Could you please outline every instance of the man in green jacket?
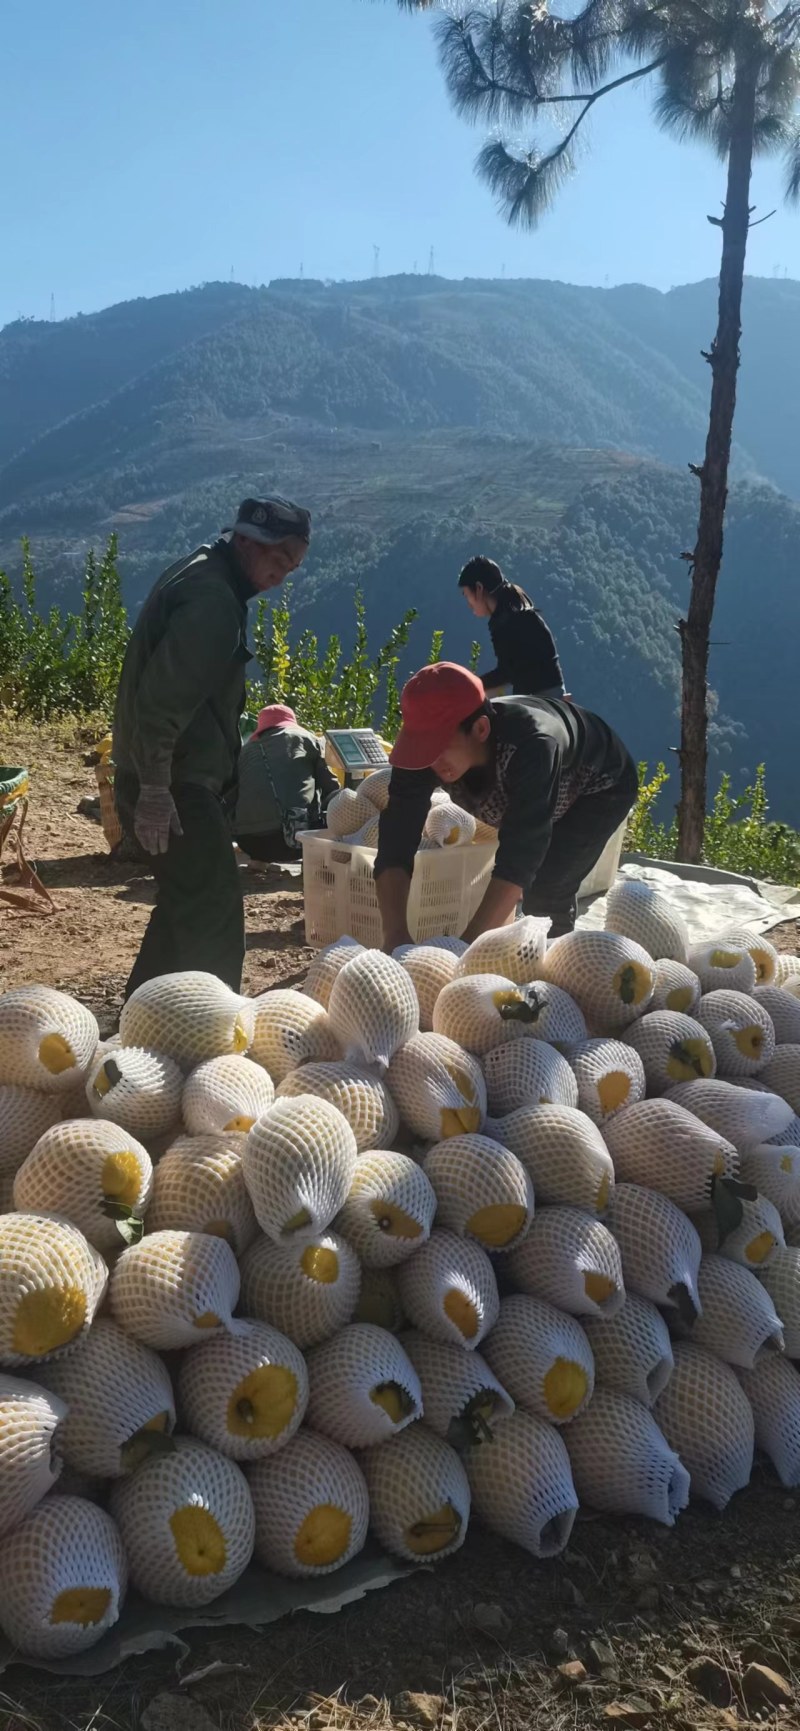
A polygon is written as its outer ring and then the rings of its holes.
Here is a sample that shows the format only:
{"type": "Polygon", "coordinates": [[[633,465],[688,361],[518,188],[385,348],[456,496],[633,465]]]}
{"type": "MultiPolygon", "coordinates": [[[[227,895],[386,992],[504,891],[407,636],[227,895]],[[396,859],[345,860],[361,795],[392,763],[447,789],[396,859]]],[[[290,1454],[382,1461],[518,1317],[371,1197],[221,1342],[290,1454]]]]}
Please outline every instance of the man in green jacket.
{"type": "Polygon", "coordinates": [[[151,856],[158,898],[126,990],[126,998],[141,982],[164,973],[192,969],[215,973],[237,992],[240,988],[245,947],[243,899],[230,828],[241,742],[239,724],[245,705],[248,601],[280,585],[302,563],[310,543],[310,513],[282,499],[244,500],[233,529],[165,570],[140,612],[127,650],[118,690],[114,726],[115,795],[122,828],[151,856]]]}

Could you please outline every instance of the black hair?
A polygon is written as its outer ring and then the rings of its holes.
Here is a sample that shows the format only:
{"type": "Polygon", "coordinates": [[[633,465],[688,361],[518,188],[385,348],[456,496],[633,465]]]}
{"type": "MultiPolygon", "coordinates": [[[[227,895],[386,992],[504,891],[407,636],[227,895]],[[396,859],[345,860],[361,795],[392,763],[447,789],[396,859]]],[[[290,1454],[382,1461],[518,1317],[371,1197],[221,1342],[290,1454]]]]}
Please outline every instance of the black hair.
{"type": "Polygon", "coordinates": [[[524,611],[533,606],[531,599],[520,586],[507,582],[500,567],[496,562],[484,555],[478,555],[469,560],[460,573],[458,581],[459,587],[473,591],[480,584],[487,595],[496,596],[512,612],[524,611]]]}
{"type": "Polygon", "coordinates": [[[477,721],[487,715],[491,720],[491,712],[488,699],[486,699],[476,709],[459,724],[459,730],[469,734],[477,721]]]}

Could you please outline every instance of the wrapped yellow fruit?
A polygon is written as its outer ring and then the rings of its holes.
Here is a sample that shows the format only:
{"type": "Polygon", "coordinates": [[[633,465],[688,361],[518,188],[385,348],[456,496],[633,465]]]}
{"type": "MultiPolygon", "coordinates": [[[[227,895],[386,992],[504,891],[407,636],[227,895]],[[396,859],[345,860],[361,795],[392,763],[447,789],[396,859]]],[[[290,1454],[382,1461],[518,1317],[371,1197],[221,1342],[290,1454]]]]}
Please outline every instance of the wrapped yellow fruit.
{"type": "Polygon", "coordinates": [[[336,1229],[350,1245],[365,1267],[390,1267],[407,1259],[430,1237],[438,1199],[423,1169],[411,1158],[401,1153],[377,1150],[363,1153],[357,1161],[349,1195],[335,1222],[336,1229]]]}
{"type": "Polygon", "coordinates": [[[483,1065],[489,1110],[493,1117],[503,1116],[524,1106],[559,1105],[577,1108],[579,1089],[573,1069],[562,1055],[543,1040],[526,1039],[495,1047],[484,1056],[483,1065]]]}
{"type": "Polygon", "coordinates": [[[702,1257],[698,1278],[701,1313],[691,1329],[692,1342],[737,1368],[751,1369],[771,1352],[781,1353],[784,1348],[782,1326],[771,1298],[755,1274],[731,1260],[714,1253],[702,1257]]]}
{"type": "Polygon", "coordinates": [[[752,1410],[732,1368],[698,1346],[678,1342],[674,1350],[675,1365],[672,1376],[655,1405],[654,1416],[668,1442],[690,1473],[692,1497],[701,1497],[721,1512],[736,1492],[749,1484],[754,1453],[754,1426],[752,1410]]]}
{"type": "Polygon", "coordinates": [[[458,962],[456,975],[497,974],[522,986],[533,981],[545,956],[550,919],[532,916],[525,916],[502,927],[485,932],[475,939],[458,962]]]}
{"type": "Polygon", "coordinates": [[[639,1056],[643,1066],[648,1095],[660,1095],[678,1083],[711,1077],[716,1073],[717,1061],[710,1029],[701,1021],[676,1012],[666,1010],[649,1012],[626,1032],[625,1041],[639,1056]]]}
{"type": "Polygon", "coordinates": [[[552,1426],[519,1409],[497,1426],[492,1446],[478,1445],[468,1451],[464,1459],[472,1495],[473,1512],[486,1527],[539,1558],[553,1557],[566,1550],[578,1507],[568,1453],[560,1433],[552,1426]]]}
{"type": "Polygon", "coordinates": [[[259,1116],[273,1104],[275,1095],[274,1086],[268,1072],[249,1058],[228,1055],[209,1060],[192,1071],[186,1080],[182,1093],[182,1112],[186,1131],[192,1136],[238,1133],[246,1134],[259,1116]]]}
{"type": "Polygon", "coordinates": [[[226,1329],[235,1334],[247,1326],[232,1320],[240,1289],[239,1271],[231,1247],[220,1237],[196,1232],[164,1230],[150,1234],[141,1243],[124,1251],[114,1269],[109,1296],[112,1315],[123,1329],[155,1350],[168,1351],[195,1344],[205,1331],[226,1329]]]}
{"type": "Polygon", "coordinates": [[[800,956],[788,953],[779,953],[776,968],[775,984],[785,988],[793,988],[800,980],[800,956]]]}
{"type": "Polygon", "coordinates": [[[357,1304],[350,1320],[370,1323],[386,1329],[390,1332],[399,1334],[405,1325],[406,1320],[401,1301],[397,1279],[394,1269],[364,1269],[361,1273],[361,1286],[357,1304]]]}
{"type": "Polygon", "coordinates": [[[668,1381],[673,1369],[673,1353],[668,1328],[655,1305],[633,1293],[627,1293],[624,1307],[612,1318],[586,1318],[583,1325],[594,1357],[597,1385],[630,1397],[646,1407],[652,1406],[668,1381]]]}
{"type": "Polygon", "coordinates": [[[286,1336],[263,1322],[251,1322],[248,1334],[242,1336],[216,1335],[190,1349],[183,1358],[177,1384],[182,1419],[193,1435],[232,1460],[253,1461],[275,1453],[289,1442],[302,1422],[308,1401],[308,1377],[302,1352],[286,1336]]]}
{"type": "Polygon", "coordinates": [[[329,834],[336,839],[342,839],[352,835],[366,824],[375,814],[375,807],[372,801],[353,789],[343,788],[330,801],[325,812],[326,826],[329,834]]]}
{"type": "Polygon", "coordinates": [[[743,1151],[740,1159],[741,1175],[744,1182],[754,1186],[761,1195],[767,1197],[777,1208],[786,1229],[800,1226],[800,1148],[789,1146],[783,1148],[766,1145],[758,1145],[743,1151]]]}
{"type": "Polygon", "coordinates": [[[280,1099],[252,1126],[243,1156],[243,1174],[259,1225],[277,1244],[291,1238],[308,1242],[326,1230],[345,1203],[353,1181],[358,1150],[355,1136],[348,1122],[332,1103],[313,1094],[302,1094],[296,1097],[280,1099]]]}
{"type": "Polygon", "coordinates": [[[669,1090],[666,1097],[679,1104],[738,1149],[766,1141],[780,1134],[791,1122],[794,1115],[790,1105],[773,1092],[749,1089],[718,1078],[680,1084],[669,1090]]]}
{"type": "Polygon", "coordinates": [[[701,996],[701,988],[699,978],[688,966],[681,963],[662,959],[657,962],[655,988],[649,1008],[652,1012],[666,1010],[693,1016],[701,996]]]}
{"type": "Polygon", "coordinates": [[[176,1437],[173,1452],[150,1458],[133,1476],[116,1482],[111,1493],[111,1513],[116,1521],[129,1562],[131,1582],[142,1596],[157,1604],[196,1608],[210,1603],[235,1584],[252,1558],[255,1534],[255,1515],[247,1481],[238,1465],[194,1439],[176,1437]]]}
{"type": "Polygon", "coordinates": [[[332,1336],[353,1318],[360,1294],[361,1273],[358,1257],[342,1237],[328,1230],[307,1241],[278,1244],[262,1236],[247,1251],[241,1263],[241,1304],[245,1314],[275,1327],[304,1350],[332,1336]]]}
{"type": "Polygon", "coordinates": [[[366,1540],[369,1517],[368,1491],[362,1470],[348,1449],[328,1438],[303,1429],[277,1454],[258,1461],[249,1469],[248,1480],[254,1504],[256,1523],[255,1555],[263,1567],[285,1576],[303,1578],[321,1576],[342,1567],[360,1552],[366,1540]]]}
{"type": "Polygon", "coordinates": [[[757,982],[756,966],[747,948],[720,939],[692,946],[687,959],[689,966],[698,977],[704,995],[719,989],[728,989],[751,994],[757,982]]]}
{"type": "Polygon", "coordinates": [[[772,1024],[777,1045],[792,1044],[800,1044],[800,1002],[781,987],[772,985],[756,986],[753,996],[754,1000],[767,1014],[772,1024]]]}
{"type": "Polygon", "coordinates": [[[329,1015],[334,1033],[348,1056],[359,1062],[373,1063],[386,1068],[396,1050],[419,1031],[419,1005],[412,981],[399,962],[377,950],[367,950],[350,961],[341,969],[332,987],[329,1003],[329,1015]]]}
{"type": "Polygon", "coordinates": [[[763,1083],[791,1107],[792,1115],[800,1115],[800,1044],[784,1044],[779,1047],[759,1072],[759,1079],[763,1083]]]}
{"type": "Polygon", "coordinates": [[[753,1411],[756,1444],[770,1459],[782,1484],[788,1488],[796,1488],[800,1482],[800,1373],[795,1366],[775,1355],[768,1355],[751,1370],[738,1369],[737,1376],[753,1411]]]}
{"type": "Polygon", "coordinates": [[[663,1099],[643,1100],[621,1113],[605,1126],[605,1135],[617,1182],[631,1184],[662,1193],[686,1213],[710,1208],[715,1179],[724,1176],[734,1177],[739,1169],[739,1156],[732,1145],[675,1102],[663,1099]]]}
{"type": "Polygon", "coordinates": [[[341,1048],[333,1030],[326,1011],[312,998],[292,989],[268,991],[254,1000],[255,1030],[250,1052],[251,1059],[266,1070],[276,1088],[295,1069],[310,1062],[335,1060],[341,1056],[341,1048]]]}
{"type": "Polygon", "coordinates": [[[426,1141],[439,1141],[448,1137],[481,1130],[486,1116],[486,1085],[479,1062],[443,1035],[420,1033],[411,1038],[393,1057],[386,1074],[386,1083],[404,1123],[413,1134],[426,1141]]]}
{"type": "Polygon", "coordinates": [[[503,1044],[522,1040],[537,1023],[540,1013],[540,1000],[536,986],[521,986],[498,974],[484,973],[456,978],[442,989],[434,1005],[433,1025],[435,1033],[445,1036],[467,1051],[481,1057],[503,1044]]]}
{"type": "Polygon", "coordinates": [[[99,1041],[99,1030],[94,1016],[83,1006],[65,994],[43,985],[22,985],[0,995],[0,1085],[22,1086],[50,1094],[63,1094],[83,1082],[99,1041]]]}
{"type": "Polygon", "coordinates": [[[28,1657],[47,1660],[64,1658],[91,1648],[117,1622],[127,1588],[127,1565],[122,1541],[112,1518],[92,1503],[77,1497],[53,1495],[37,1506],[4,1542],[4,1567],[0,1583],[0,1628],[13,1647],[28,1657]]]}
{"type": "Polygon", "coordinates": [[[389,798],[389,790],[392,773],[391,766],[388,762],[386,766],[369,774],[359,783],[359,793],[373,805],[378,812],[382,812],[388,804],[389,798]]]}
{"type": "Polygon", "coordinates": [[[676,1311],[690,1325],[702,1313],[698,1285],[701,1245],[697,1232],[685,1214],[664,1196],[640,1186],[617,1182],[609,1210],[609,1224],[620,1250],[626,1288],[665,1308],[676,1311]]]}
{"type": "Polygon", "coordinates": [[[368,1069],[349,1061],[337,1061],[304,1064],[301,1069],[289,1073],[279,1085],[276,1096],[280,1100],[314,1095],[336,1107],[351,1127],[359,1152],[391,1147],[396,1137],[399,1123],[398,1113],[390,1092],[380,1077],[368,1069]]]}
{"type": "Polygon", "coordinates": [[[648,1518],[672,1528],[678,1515],[689,1505],[690,1476],[677,1454],[669,1445],[649,1410],[630,1396],[599,1387],[589,1407],[568,1427],[565,1438],[579,1502],[604,1513],[648,1518]]]}
{"type": "Polygon", "coordinates": [[[628,1026],[647,1010],[655,986],[656,964],[640,945],[627,938],[608,932],[578,930],[556,939],[549,948],[543,964],[543,978],[565,990],[577,1002],[591,1026],[612,1034],[628,1026]]]}
{"type": "Polygon", "coordinates": [[[47,1094],[19,1085],[0,1085],[0,1177],[13,1177],[42,1135],[62,1118],[62,1099],[57,1095],[47,1094]]]}
{"type": "Polygon", "coordinates": [[[421,944],[400,946],[393,954],[409,976],[416,992],[419,1004],[420,1032],[429,1033],[432,1029],[435,1004],[440,992],[454,979],[459,959],[447,949],[421,944]]]}
{"type": "Polygon", "coordinates": [[[60,1438],[65,1461],[71,1469],[92,1479],[116,1478],[133,1469],[174,1430],[176,1414],[171,1380],[163,1361],[155,1352],[127,1334],[111,1318],[99,1317],[77,1349],[66,1357],[43,1366],[40,1374],[45,1385],[67,1405],[67,1415],[60,1438]]]}
{"type": "Polygon", "coordinates": [[[614,1315],[626,1298],[619,1247],[610,1231],[596,1218],[572,1208],[548,1207],[539,1210],[526,1240],[509,1254],[507,1266],[509,1275],[515,1287],[532,1297],[543,1299],[557,1309],[578,1317],[614,1315]]]}
{"type": "Polygon", "coordinates": [[[644,1098],[646,1087],[644,1067],[638,1053],[618,1039],[593,1038],[569,1048],[569,1060],[577,1085],[577,1105],[595,1124],[604,1126],[616,1115],[644,1098]]]}
{"type": "MultiPolygon", "coordinates": [[[[702,997],[696,1012],[697,1019],[707,1031],[713,1044],[718,1070],[723,1077],[737,1078],[760,1075],[775,1053],[775,1031],[769,1015],[755,997],[731,990],[717,990],[702,997]]],[[[672,1081],[691,1080],[689,1076],[673,1076],[672,1081]]]]}
{"type": "Polygon", "coordinates": [[[516,1404],[544,1421],[558,1425],[571,1421],[592,1398],[595,1376],[594,1359],[587,1335],[577,1320],[544,1301],[525,1294],[513,1294],[501,1299],[499,1318],[484,1345],[486,1360],[516,1404]]]}
{"type": "Polygon", "coordinates": [[[778,952],[765,935],[753,933],[745,928],[734,928],[724,933],[723,942],[745,950],[750,954],[756,968],[756,981],[758,986],[771,985],[777,980],[779,957],[778,952]]]}
{"type": "Polygon", "coordinates": [[[483,1356],[477,1352],[466,1353],[461,1346],[449,1342],[435,1341],[412,1329],[402,1335],[402,1344],[420,1378],[425,1425],[461,1450],[469,1442],[490,1439],[496,1422],[514,1411],[514,1402],[483,1356]]]}
{"type": "Polygon", "coordinates": [[[417,1425],[395,1441],[383,1443],[367,1449],[361,1458],[369,1495],[370,1524],[380,1543],[390,1552],[408,1560],[439,1560],[454,1553],[465,1542],[471,1501],[468,1477],[455,1449],[424,1425],[417,1425]]]}
{"type": "Polygon", "coordinates": [[[302,994],[314,1000],[327,1012],[332,985],[340,969],[357,954],[363,953],[363,946],[350,936],[343,936],[316,952],[301,990],[302,994]]]}
{"type": "Polygon", "coordinates": [[[20,1523],[54,1487],[61,1471],[61,1450],[67,1409],[63,1402],[42,1386],[0,1373],[0,1537],[4,1537],[12,1528],[20,1523]]]}
{"type": "Polygon", "coordinates": [[[344,838],[349,845],[367,847],[376,849],[378,845],[380,821],[380,814],[373,810],[370,819],[357,830],[344,838]]]}
{"type": "Polygon", "coordinates": [[[739,1224],[722,1237],[715,1214],[706,1211],[692,1214],[692,1222],[698,1233],[704,1253],[719,1254],[757,1272],[770,1263],[778,1248],[785,1245],[784,1230],[778,1210],[766,1196],[760,1195],[753,1200],[740,1199],[741,1219],[739,1224]]]}
{"type": "Polygon", "coordinates": [[[432,803],[424,828],[424,837],[443,848],[468,846],[475,839],[476,821],[473,815],[457,805],[452,800],[445,798],[432,803]]]}
{"type": "Polygon", "coordinates": [[[424,1334],[437,1341],[454,1342],[473,1350],[492,1328],[499,1313],[499,1298],[495,1274],[488,1254],[476,1243],[437,1227],[426,1244],[396,1271],[402,1309],[411,1323],[424,1334]]]}
{"type": "Polygon", "coordinates": [[[89,1328],[104,1293],[107,1280],[106,1264],[78,1228],[65,1220],[36,1214],[11,1212],[0,1216],[0,1364],[12,1366],[35,1363],[71,1349],[89,1328]]]}
{"type": "Polygon", "coordinates": [[[538,1205],[563,1205],[598,1214],[605,1212],[614,1182],[614,1167],[603,1136],[591,1119],[578,1109],[559,1105],[540,1105],[533,1107],[523,1107],[498,1119],[492,1119],[487,1127],[494,1138],[514,1153],[529,1173],[538,1205]]]}
{"type": "Polygon", "coordinates": [[[309,1400],[306,1418],[310,1427],[348,1448],[363,1448],[394,1437],[423,1414],[419,1379],[410,1360],[394,1334],[373,1325],[356,1323],[347,1326],[337,1335],[308,1353],[309,1400]]]}
{"type": "Polygon", "coordinates": [[[486,1250],[508,1249],[524,1240],[535,1214],[533,1186],[526,1169],[511,1151],[489,1137],[475,1134],[455,1136],[438,1143],[428,1153],[423,1166],[437,1200],[437,1219],[440,1225],[459,1236],[473,1238],[486,1250]]]}
{"type": "Polygon", "coordinates": [[[689,949],[689,933],[685,922],[663,893],[646,881],[639,879],[618,879],[607,894],[605,925],[607,930],[630,939],[639,945],[655,960],[669,960],[685,964],[689,949]]]}
{"type": "Polygon", "coordinates": [[[96,1056],[89,1071],[85,1092],[92,1115],[101,1120],[109,1120],[139,1139],[157,1139],[172,1132],[180,1118],[184,1073],[172,1059],[133,1047],[117,1047],[96,1056]]]}
{"type": "Polygon", "coordinates": [[[133,1046],[166,1055],[187,1071],[209,1058],[227,1054],[245,1054],[254,1041],[255,1007],[233,991],[214,975],[198,971],[186,971],[162,975],[145,982],[134,991],[123,1007],[120,1022],[120,1034],[122,1047],[133,1046]]]}
{"type": "Polygon", "coordinates": [[[21,1211],[60,1214],[77,1226],[99,1251],[110,1252],[122,1246],[120,1230],[142,1236],[142,1220],[153,1190],[153,1166],[147,1150],[118,1125],[101,1120],[83,1119],[56,1124],[42,1136],[17,1173],[14,1183],[14,1206],[21,1211]]]}
{"type": "Polygon", "coordinates": [[[245,1183],[242,1160],[246,1139],[242,1134],[180,1136],[162,1157],[155,1168],[152,1199],[148,1213],[148,1233],[171,1231],[212,1234],[226,1240],[237,1256],[241,1255],[258,1235],[258,1225],[245,1183]]]}
{"type": "Polygon", "coordinates": [[[783,1325],[786,1353],[789,1358],[800,1359],[800,1249],[779,1245],[768,1263],[759,1270],[759,1277],[777,1312],[783,1325]]]}

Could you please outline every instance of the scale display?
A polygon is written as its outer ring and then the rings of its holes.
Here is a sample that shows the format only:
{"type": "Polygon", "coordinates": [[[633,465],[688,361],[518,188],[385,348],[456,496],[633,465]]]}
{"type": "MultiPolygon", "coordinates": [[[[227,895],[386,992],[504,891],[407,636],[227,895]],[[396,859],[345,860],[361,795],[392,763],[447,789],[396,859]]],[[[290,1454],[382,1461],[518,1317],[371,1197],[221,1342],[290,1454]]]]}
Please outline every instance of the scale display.
{"type": "Polygon", "coordinates": [[[376,769],[384,767],[388,760],[386,750],[373,729],[336,729],[326,732],[326,738],[347,779],[362,779],[376,769]]]}

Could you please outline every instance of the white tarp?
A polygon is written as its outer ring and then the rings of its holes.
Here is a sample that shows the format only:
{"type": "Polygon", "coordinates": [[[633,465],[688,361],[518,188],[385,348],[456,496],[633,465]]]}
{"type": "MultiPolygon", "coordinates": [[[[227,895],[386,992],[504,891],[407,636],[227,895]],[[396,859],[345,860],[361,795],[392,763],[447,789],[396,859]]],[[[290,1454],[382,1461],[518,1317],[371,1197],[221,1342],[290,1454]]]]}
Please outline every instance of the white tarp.
{"type": "MultiPolygon", "coordinates": [[[[660,867],[629,863],[620,868],[619,877],[643,880],[656,886],[685,920],[693,943],[711,938],[736,925],[760,934],[783,922],[800,917],[800,889],[759,882],[755,891],[745,882],[701,881],[682,877],[660,867]]],[[[579,917],[578,924],[583,929],[601,929],[605,923],[606,897],[602,895],[579,917]]]]}

